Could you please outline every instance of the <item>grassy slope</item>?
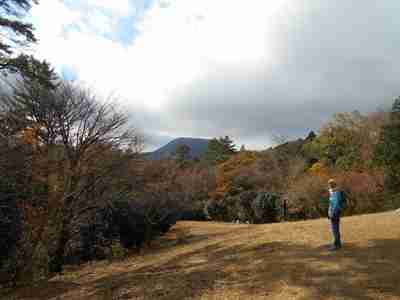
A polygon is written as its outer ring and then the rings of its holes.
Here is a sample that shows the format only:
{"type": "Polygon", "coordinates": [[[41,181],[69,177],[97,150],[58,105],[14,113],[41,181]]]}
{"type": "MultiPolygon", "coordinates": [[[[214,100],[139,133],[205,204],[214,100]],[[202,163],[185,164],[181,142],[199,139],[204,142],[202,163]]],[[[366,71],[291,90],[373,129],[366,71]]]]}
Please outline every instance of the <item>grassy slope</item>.
{"type": "Polygon", "coordinates": [[[327,220],[322,220],[264,225],[239,225],[215,223],[181,222],[163,239],[155,243],[152,248],[144,251],[141,255],[133,254],[125,260],[111,263],[103,262],[91,264],[67,272],[61,276],[34,288],[19,289],[15,295],[8,295],[6,299],[200,299],[384,299],[400,299],[400,214],[386,213],[344,218],[342,222],[343,227],[344,247],[340,252],[332,253],[327,251],[325,246],[331,239],[327,220]]]}

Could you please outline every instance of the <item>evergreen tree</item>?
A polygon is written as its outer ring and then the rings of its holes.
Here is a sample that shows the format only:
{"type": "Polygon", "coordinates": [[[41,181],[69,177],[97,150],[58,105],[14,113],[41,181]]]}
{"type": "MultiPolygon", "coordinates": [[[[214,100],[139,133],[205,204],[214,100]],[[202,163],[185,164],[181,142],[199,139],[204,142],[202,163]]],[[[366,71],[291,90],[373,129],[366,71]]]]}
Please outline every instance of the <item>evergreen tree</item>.
{"type": "Polygon", "coordinates": [[[229,159],[229,157],[236,153],[237,152],[236,147],[236,146],[233,141],[228,137],[230,136],[224,136],[226,137],[215,138],[210,141],[208,145],[208,148],[205,154],[205,160],[210,163],[212,164],[216,164],[221,163],[229,159]]]}
{"type": "Polygon", "coordinates": [[[188,162],[190,158],[191,149],[190,146],[189,146],[185,144],[179,144],[176,149],[174,156],[175,159],[181,167],[185,166],[188,162]]]}
{"type": "Polygon", "coordinates": [[[46,143],[50,141],[54,142],[56,133],[55,130],[43,130],[39,124],[47,124],[46,119],[50,118],[55,119],[55,114],[50,112],[55,105],[54,98],[54,92],[57,86],[59,79],[54,71],[48,63],[44,61],[40,61],[31,56],[26,61],[25,70],[17,80],[10,84],[12,95],[5,94],[0,97],[0,102],[2,106],[3,113],[1,117],[0,129],[7,134],[13,134],[28,129],[35,132],[35,137],[40,144],[46,138],[46,143]]]}
{"type": "Polygon", "coordinates": [[[37,41],[33,32],[34,29],[32,24],[20,20],[31,8],[33,4],[37,4],[38,0],[0,0],[0,29],[2,32],[2,37],[0,41],[0,70],[3,71],[20,72],[24,70],[28,57],[24,55],[15,56],[15,50],[28,46],[28,45],[37,41]]]}
{"type": "Polygon", "coordinates": [[[233,154],[237,152],[236,150],[236,146],[233,141],[233,140],[230,139],[229,136],[227,136],[219,138],[219,142],[223,145],[223,147],[225,154],[233,154]]]}

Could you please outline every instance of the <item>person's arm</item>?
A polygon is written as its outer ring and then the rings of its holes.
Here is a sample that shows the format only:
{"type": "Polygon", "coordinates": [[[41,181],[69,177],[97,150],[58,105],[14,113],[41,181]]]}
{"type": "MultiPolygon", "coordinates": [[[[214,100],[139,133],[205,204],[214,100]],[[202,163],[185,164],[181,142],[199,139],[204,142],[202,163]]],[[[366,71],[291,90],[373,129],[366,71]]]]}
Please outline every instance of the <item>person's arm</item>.
{"type": "Polygon", "coordinates": [[[332,196],[330,193],[328,200],[329,204],[328,211],[328,219],[330,219],[333,217],[333,213],[332,198],[331,200],[332,196]]]}
{"type": "Polygon", "coordinates": [[[332,218],[337,218],[339,217],[341,212],[340,203],[340,196],[341,198],[340,192],[335,192],[334,197],[335,197],[333,202],[332,213],[332,218]]]}

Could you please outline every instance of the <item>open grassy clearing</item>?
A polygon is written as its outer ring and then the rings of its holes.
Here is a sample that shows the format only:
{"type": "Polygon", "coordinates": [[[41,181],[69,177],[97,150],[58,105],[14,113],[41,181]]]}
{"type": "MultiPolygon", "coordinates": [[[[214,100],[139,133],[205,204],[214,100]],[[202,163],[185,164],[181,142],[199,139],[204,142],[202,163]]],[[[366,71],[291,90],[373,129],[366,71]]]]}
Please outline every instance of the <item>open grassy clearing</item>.
{"type": "Polygon", "coordinates": [[[400,215],[393,212],[343,218],[342,223],[344,247],[340,252],[331,253],[325,249],[331,238],[328,221],[324,219],[310,221],[261,225],[242,225],[206,222],[180,222],[167,235],[139,254],[133,254],[121,261],[92,263],[78,268],[68,268],[64,275],[30,288],[21,288],[12,294],[5,295],[2,299],[152,299],[335,299],[400,299],[400,215]]]}

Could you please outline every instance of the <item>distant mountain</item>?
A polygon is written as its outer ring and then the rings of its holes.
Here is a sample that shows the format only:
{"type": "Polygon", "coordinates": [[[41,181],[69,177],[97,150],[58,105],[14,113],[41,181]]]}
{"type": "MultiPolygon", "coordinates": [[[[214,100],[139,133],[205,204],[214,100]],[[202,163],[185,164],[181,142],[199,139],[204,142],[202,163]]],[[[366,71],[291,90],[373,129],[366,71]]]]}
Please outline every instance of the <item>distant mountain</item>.
{"type": "Polygon", "coordinates": [[[184,144],[190,147],[191,151],[190,154],[191,158],[198,158],[206,152],[208,147],[209,139],[193,138],[178,138],[173,140],[164,146],[160,148],[153,152],[145,153],[145,157],[152,160],[157,160],[170,157],[175,153],[178,146],[184,144]]]}

